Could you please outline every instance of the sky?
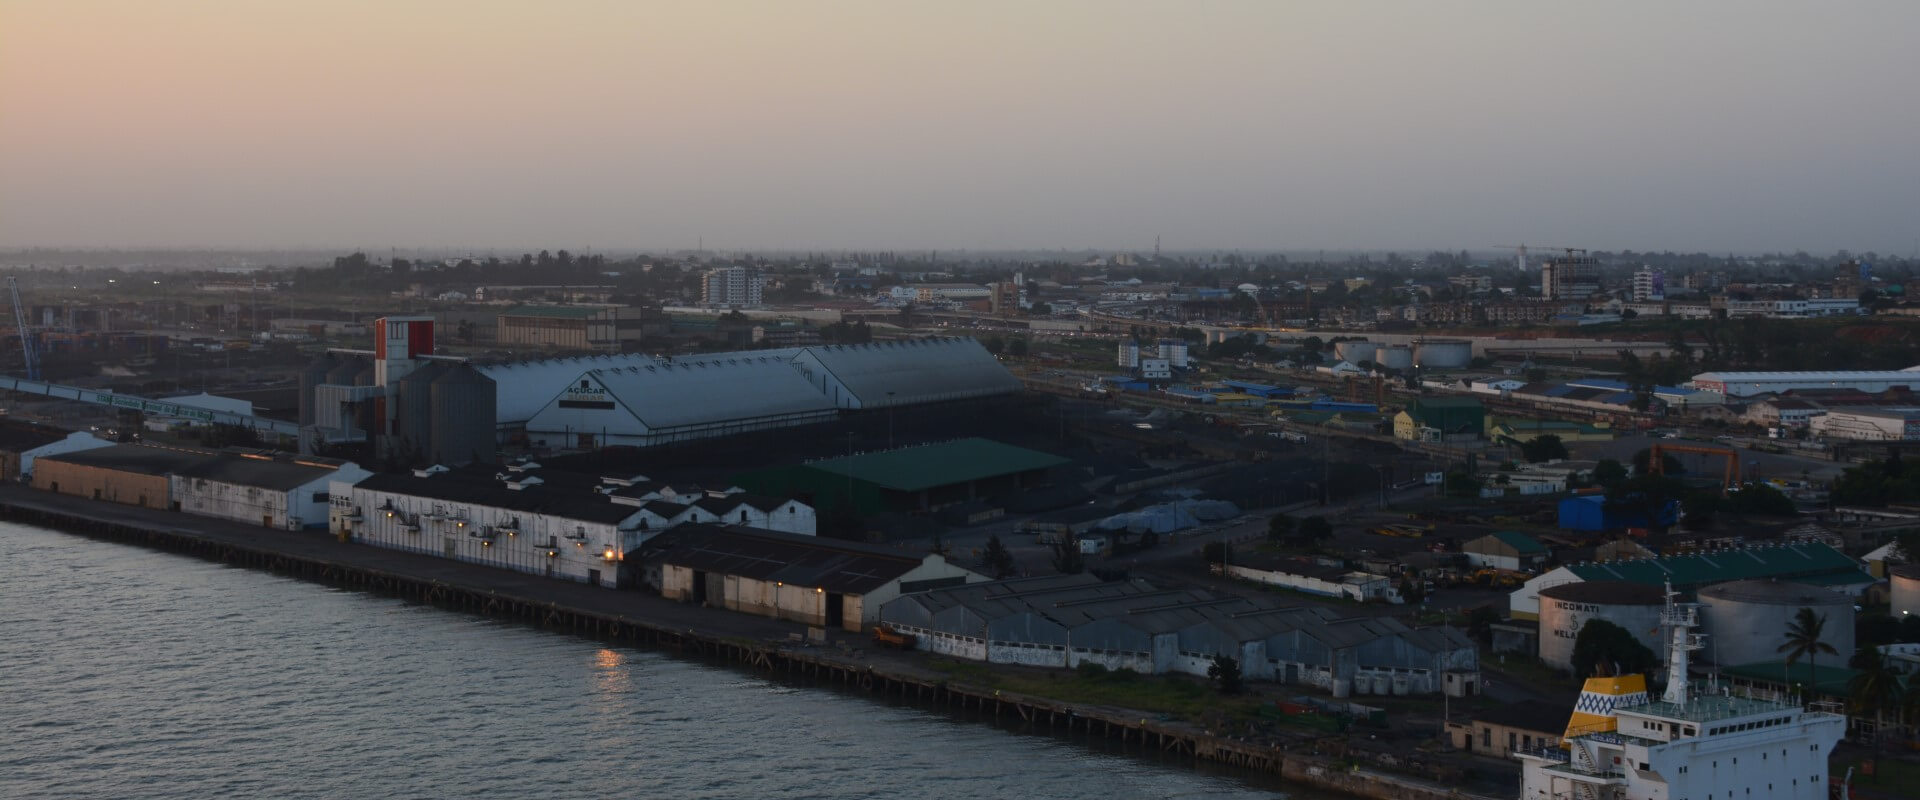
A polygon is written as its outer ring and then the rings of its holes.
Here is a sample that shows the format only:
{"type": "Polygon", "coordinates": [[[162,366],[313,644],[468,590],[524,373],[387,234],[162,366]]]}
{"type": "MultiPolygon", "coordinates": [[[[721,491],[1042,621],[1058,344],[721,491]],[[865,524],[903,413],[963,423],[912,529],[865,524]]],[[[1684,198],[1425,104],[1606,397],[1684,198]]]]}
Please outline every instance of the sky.
{"type": "Polygon", "coordinates": [[[1176,249],[1487,248],[1500,245],[1732,252],[1855,250],[1907,254],[1920,246],[1919,2],[1364,2],[1049,0],[770,0],[528,0],[0,0],[0,246],[601,248],[1008,249],[1176,249]]]}

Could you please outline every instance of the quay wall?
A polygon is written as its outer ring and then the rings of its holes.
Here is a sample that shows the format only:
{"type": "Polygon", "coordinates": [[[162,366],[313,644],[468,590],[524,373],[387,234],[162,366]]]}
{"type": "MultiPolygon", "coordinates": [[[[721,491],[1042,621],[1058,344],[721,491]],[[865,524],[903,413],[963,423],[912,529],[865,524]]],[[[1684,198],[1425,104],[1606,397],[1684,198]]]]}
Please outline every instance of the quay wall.
{"type": "MultiPolygon", "coordinates": [[[[1356,768],[1335,759],[1211,734],[1181,723],[1139,717],[1122,709],[1085,706],[965,684],[938,673],[863,659],[857,651],[762,641],[579,607],[529,593],[503,592],[356,562],[350,555],[367,549],[340,543],[340,558],[321,557],[285,545],[289,537],[321,541],[320,534],[280,532],[243,543],[182,527],[90,514],[85,511],[14,499],[17,489],[0,496],[0,519],[54,529],[91,538],[149,548],[437,605],[445,608],[519,621],[608,641],[662,649],[810,679],[849,690],[888,696],[1056,732],[1104,738],[1167,754],[1270,774],[1307,786],[1378,800],[1488,800],[1447,787],[1356,768]]],[[[193,526],[198,521],[182,518],[181,526],[193,526]]]]}

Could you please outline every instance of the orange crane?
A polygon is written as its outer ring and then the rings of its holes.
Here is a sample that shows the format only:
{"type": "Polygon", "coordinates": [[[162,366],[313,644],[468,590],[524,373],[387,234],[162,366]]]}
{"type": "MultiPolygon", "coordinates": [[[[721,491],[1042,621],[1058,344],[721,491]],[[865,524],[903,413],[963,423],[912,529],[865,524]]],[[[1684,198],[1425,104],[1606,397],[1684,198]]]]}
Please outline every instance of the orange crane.
{"type": "Polygon", "coordinates": [[[1656,442],[1651,445],[1649,452],[1648,466],[1650,474],[1659,475],[1664,474],[1664,453],[1673,452],[1720,456],[1725,457],[1725,467],[1722,489],[1723,494],[1740,484],[1739,456],[1737,452],[1729,448],[1698,445],[1671,444],[1656,442]]]}

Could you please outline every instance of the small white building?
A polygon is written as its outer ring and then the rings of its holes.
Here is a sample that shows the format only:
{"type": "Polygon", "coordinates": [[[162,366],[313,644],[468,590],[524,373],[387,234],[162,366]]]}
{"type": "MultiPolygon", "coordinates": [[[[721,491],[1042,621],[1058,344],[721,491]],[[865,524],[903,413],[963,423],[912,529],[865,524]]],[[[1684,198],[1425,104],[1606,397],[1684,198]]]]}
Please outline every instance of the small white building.
{"type": "Polygon", "coordinates": [[[1255,564],[1236,564],[1229,562],[1226,567],[1227,576],[1291,589],[1320,596],[1345,598],[1363,602],[1378,601],[1400,603],[1401,598],[1391,579],[1385,576],[1320,564],[1266,562],[1255,564]]]}
{"type": "Polygon", "coordinates": [[[354,482],[372,474],[350,462],[337,464],[319,461],[289,461],[243,456],[224,456],[207,459],[169,474],[170,493],[180,512],[285,530],[327,527],[330,504],[330,483],[337,481],[354,482]]]}

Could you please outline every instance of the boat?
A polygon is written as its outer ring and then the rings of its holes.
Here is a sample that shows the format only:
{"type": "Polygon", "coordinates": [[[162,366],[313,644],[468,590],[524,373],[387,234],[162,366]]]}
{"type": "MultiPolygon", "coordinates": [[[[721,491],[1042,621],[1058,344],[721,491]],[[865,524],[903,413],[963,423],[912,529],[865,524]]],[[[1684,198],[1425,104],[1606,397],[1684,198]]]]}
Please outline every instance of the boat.
{"type": "Polygon", "coordinates": [[[1780,696],[1737,695],[1716,680],[1691,681],[1687,669],[1690,652],[1700,649],[1705,636],[1698,633],[1698,605],[1678,603],[1670,584],[1661,625],[1668,630],[1668,682],[1658,699],[1649,696],[1647,677],[1637,674],[1588,678],[1560,740],[1517,753],[1522,763],[1522,800],[1746,800],[1751,797],[1826,800],[1830,795],[1829,755],[1846,730],[1846,718],[1831,704],[1802,705],[1780,696]]]}

